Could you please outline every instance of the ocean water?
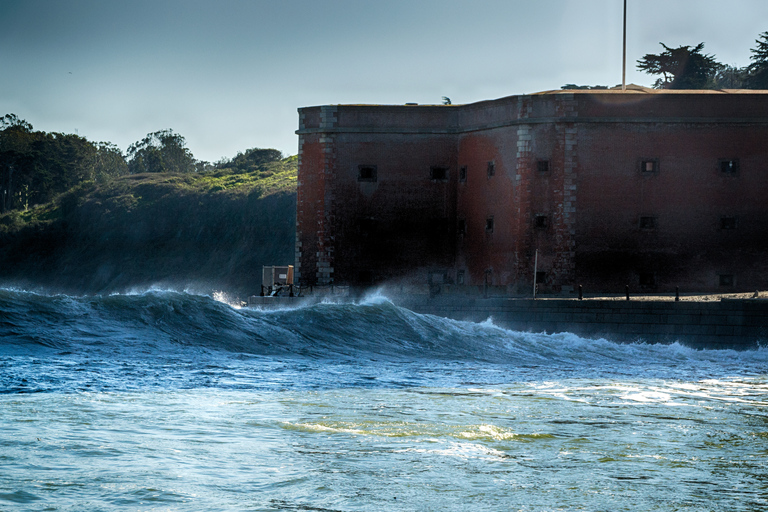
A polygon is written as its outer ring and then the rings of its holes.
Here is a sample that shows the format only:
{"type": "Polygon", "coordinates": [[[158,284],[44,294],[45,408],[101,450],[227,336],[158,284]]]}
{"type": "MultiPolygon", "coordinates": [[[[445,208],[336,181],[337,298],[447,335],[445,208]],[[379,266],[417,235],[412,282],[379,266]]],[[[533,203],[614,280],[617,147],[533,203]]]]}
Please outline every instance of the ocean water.
{"type": "Polygon", "coordinates": [[[768,511],[768,351],[695,350],[679,345],[618,344],[607,340],[588,340],[566,333],[551,335],[504,330],[490,320],[477,324],[415,314],[378,295],[356,303],[315,305],[287,310],[238,309],[212,297],[167,291],[96,297],[49,295],[0,289],[0,511],[196,510],[237,511],[491,511],[652,511],[768,511]]]}

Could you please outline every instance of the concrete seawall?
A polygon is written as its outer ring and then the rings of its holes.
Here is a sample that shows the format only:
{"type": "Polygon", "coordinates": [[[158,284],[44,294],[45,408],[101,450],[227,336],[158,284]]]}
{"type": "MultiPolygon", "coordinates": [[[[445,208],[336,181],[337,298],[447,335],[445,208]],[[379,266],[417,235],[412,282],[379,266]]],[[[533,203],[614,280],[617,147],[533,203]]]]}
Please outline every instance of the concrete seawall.
{"type": "Polygon", "coordinates": [[[490,317],[496,325],[515,330],[548,333],[568,332],[589,338],[602,337],[614,341],[631,342],[640,340],[651,343],[671,343],[677,341],[696,348],[724,348],[745,349],[768,343],[768,299],[725,300],[710,302],[641,301],[549,299],[541,300],[492,298],[484,299],[436,298],[431,299],[412,298],[397,300],[397,304],[419,313],[432,314],[459,320],[482,321],[490,317]]]}
{"type": "MultiPolygon", "coordinates": [[[[496,325],[512,330],[553,333],[568,332],[587,338],[603,338],[619,342],[672,343],[676,341],[695,348],[717,348],[748,349],[760,345],[768,346],[768,299],[724,299],[716,301],[608,300],[541,299],[487,298],[448,295],[431,298],[425,295],[405,295],[391,299],[396,304],[416,312],[460,320],[480,322],[491,317],[496,325]]],[[[321,301],[325,297],[317,295],[302,298],[276,297],[251,297],[249,303],[252,307],[296,307],[321,301]]],[[[346,302],[350,297],[328,297],[346,302]]]]}

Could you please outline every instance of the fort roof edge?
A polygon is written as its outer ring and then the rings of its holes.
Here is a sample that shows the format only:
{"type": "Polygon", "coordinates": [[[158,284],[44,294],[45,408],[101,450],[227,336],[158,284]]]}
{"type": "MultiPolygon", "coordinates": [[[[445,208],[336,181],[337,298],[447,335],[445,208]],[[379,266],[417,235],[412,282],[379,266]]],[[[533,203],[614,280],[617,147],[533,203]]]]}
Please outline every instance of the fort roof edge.
{"type": "Polygon", "coordinates": [[[625,91],[616,88],[604,89],[561,89],[540,91],[531,93],[515,94],[492,99],[487,99],[469,103],[453,104],[423,104],[415,103],[393,104],[359,103],[334,103],[318,105],[309,105],[297,108],[299,110],[323,107],[364,107],[387,108],[417,108],[421,109],[428,108],[462,108],[524,97],[533,97],[551,95],[566,95],[570,94],[581,95],[717,95],[768,95],[768,90],[745,89],[656,89],[629,84],[625,91]]]}
{"type": "Polygon", "coordinates": [[[711,123],[737,125],[742,124],[768,124],[768,91],[723,89],[719,90],[662,90],[634,87],[625,91],[610,89],[586,90],[570,89],[509,96],[466,104],[446,105],[428,105],[406,104],[402,105],[350,104],[322,105],[298,108],[301,120],[297,134],[326,133],[367,133],[458,134],[523,124],[562,123],[629,123],[704,124],[711,123]],[[319,122],[323,112],[334,122],[319,122]]]}

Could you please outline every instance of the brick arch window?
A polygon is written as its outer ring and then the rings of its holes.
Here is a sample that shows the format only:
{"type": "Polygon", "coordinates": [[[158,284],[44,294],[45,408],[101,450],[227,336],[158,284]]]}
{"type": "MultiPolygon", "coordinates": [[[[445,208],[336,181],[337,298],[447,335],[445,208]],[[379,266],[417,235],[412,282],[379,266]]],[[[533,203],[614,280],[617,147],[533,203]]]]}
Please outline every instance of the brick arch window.
{"type": "Polygon", "coordinates": [[[738,220],[736,216],[721,216],[720,221],[720,230],[735,230],[739,224],[737,222],[738,220]]]}
{"type": "Polygon", "coordinates": [[[659,170],[659,158],[645,158],[641,160],[641,164],[640,169],[643,175],[653,175],[658,174],[659,170]]]}
{"type": "Polygon", "coordinates": [[[431,166],[430,169],[430,179],[436,181],[448,181],[448,176],[449,168],[445,166],[431,166]]]}
{"type": "Polygon", "coordinates": [[[377,182],[377,165],[358,165],[358,182],[377,182]]]}
{"type": "Polygon", "coordinates": [[[718,163],[718,167],[721,173],[725,175],[734,176],[739,173],[739,167],[740,167],[738,158],[733,158],[731,159],[719,159],[718,163]]]}
{"type": "Polygon", "coordinates": [[[652,231],[656,230],[658,225],[656,216],[647,215],[645,216],[641,216],[639,220],[639,229],[647,231],[652,231]]]}

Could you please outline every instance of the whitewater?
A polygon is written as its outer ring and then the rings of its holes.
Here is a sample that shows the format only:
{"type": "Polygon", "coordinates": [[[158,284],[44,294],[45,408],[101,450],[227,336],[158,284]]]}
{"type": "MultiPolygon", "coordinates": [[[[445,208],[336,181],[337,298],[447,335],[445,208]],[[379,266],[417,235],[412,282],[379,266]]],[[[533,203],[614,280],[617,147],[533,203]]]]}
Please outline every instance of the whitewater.
{"type": "Polygon", "coordinates": [[[378,294],[356,302],[329,302],[278,310],[243,309],[206,295],[158,290],[130,294],[77,297],[0,288],[0,511],[200,510],[235,511],[447,511],[482,510],[743,511],[768,510],[768,350],[697,350],[682,345],[622,344],[606,339],[584,339],[569,333],[545,334],[502,329],[489,320],[474,324],[414,313],[378,294]]]}

